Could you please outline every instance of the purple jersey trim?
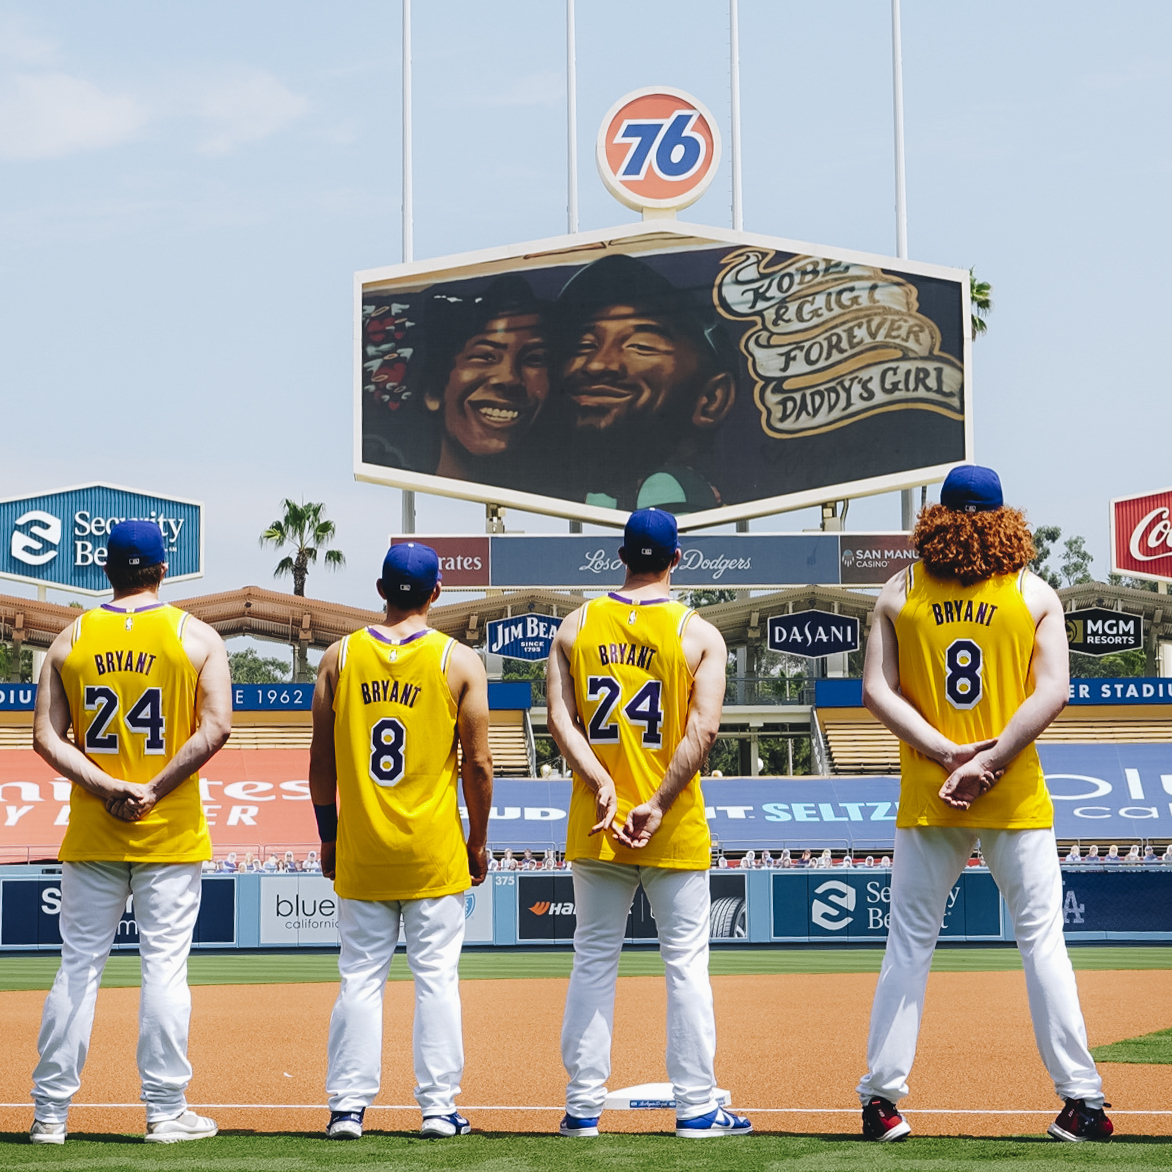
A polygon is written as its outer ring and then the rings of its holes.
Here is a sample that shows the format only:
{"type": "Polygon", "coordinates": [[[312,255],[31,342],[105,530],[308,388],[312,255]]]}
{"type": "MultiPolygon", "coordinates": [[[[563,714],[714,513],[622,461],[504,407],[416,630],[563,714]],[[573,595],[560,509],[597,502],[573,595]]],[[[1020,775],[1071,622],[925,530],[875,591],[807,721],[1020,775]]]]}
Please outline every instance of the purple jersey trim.
{"type": "Polygon", "coordinates": [[[633,605],[646,606],[664,603],[671,601],[670,597],[656,599],[640,600],[633,600],[625,597],[615,592],[609,592],[608,597],[621,602],[627,605],[633,605]]]}
{"type": "Polygon", "coordinates": [[[112,604],[102,604],[101,609],[115,613],[124,614],[139,614],[160,608],[167,605],[161,602],[137,608],[129,608],[117,607],[112,604]]]}
{"type": "Polygon", "coordinates": [[[369,634],[381,642],[391,646],[403,646],[430,633],[431,629],[427,628],[408,636],[401,640],[396,641],[383,635],[372,627],[368,627],[367,630],[369,634]]]}

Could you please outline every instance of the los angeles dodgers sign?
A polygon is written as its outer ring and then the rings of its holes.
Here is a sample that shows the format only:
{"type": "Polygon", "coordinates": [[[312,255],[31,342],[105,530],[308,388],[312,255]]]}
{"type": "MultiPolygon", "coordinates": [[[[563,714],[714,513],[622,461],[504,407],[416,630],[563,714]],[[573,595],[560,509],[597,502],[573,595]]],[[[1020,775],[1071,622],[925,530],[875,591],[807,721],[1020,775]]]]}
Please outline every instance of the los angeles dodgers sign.
{"type": "Polygon", "coordinates": [[[693,95],[668,87],[650,87],[633,91],[619,100],[602,121],[597,141],[596,158],[599,172],[608,190],[625,205],[637,210],[683,208],[699,200],[715,176],[720,156],[720,139],[716,123],[704,106],[693,95]]]}

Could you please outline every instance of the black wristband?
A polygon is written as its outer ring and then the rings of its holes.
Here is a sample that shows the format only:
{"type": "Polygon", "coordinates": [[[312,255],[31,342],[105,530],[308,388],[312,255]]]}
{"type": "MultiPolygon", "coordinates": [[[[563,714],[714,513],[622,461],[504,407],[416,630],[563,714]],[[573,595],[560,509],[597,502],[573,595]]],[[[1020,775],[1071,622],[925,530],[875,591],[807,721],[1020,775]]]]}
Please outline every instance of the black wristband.
{"type": "Polygon", "coordinates": [[[334,803],[320,805],[314,804],[313,808],[321,842],[326,843],[336,841],[338,820],[337,810],[334,803]]]}

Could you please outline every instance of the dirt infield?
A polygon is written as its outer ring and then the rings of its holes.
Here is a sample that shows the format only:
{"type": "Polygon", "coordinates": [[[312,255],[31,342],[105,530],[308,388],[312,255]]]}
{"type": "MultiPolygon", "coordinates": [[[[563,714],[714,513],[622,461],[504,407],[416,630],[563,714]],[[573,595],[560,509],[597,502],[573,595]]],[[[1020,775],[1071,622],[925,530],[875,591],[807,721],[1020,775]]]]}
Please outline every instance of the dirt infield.
{"type": "MultiPolygon", "coordinates": [[[[852,1114],[757,1114],[753,1125],[761,1131],[854,1133],[857,1126],[855,1084],[861,1073],[874,974],[713,977],[719,1040],[717,1074],[739,1108],[848,1109],[852,1114]]],[[[918,1134],[984,1135],[1041,1133],[1059,1106],[1034,1047],[1021,972],[932,974],[912,1092],[904,1104],[918,1134]],[[917,1114],[917,1110],[1019,1112],[1005,1115],[917,1114]]],[[[190,1052],[195,1071],[188,1098],[198,1104],[310,1104],[323,1102],[327,1026],[335,985],[196,986],[190,1052]]],[[[476,1111],[477,1130],[546,1132],[556,1125],[564,1082],[558,1043],[566,980],[469,980],[462,985],[467,1056],[462,1105],[550,1107],[546,1112],[476,1111]]],[[[1078,979],[1092,1046],[1172,1025],[1172,973],[1164,971],[1080,972],[1078,979]]],[[[102,990],[91,1050],[77,1103],[137,1103],[139,1091],[134,1064],[138,989],[102,990]]],[[[664,1080],[664,985],[660,977],[621,978],[617,1006],[612,1088],[664,1080]]],[[[0,1033],[5,1039],[0,1102],[27,1101],[43,992],[0,993],[0,1033]]],[[[412,1104],[410,1029],[413,991],[409,982],[387,986],[382,1104],[412,1104]]],[[[1172,1067],[1105,1065],[1106,1095],[1118,1111],[1168,1110],[1172,1105],[1172,1067]]],[[[220,1107],[213,1112],[222,1128],[254,1131],[317,1130],[324,1122],[321,1110],[276,1110],[220,1107]]],[[[71,1131],[141,1131],[142,1110],[73,1109],[71,1131]]],[[[658,1131],[671,1124],[668,1112],[610,1113],[604,1123],[608,1130],[658,1131]]],[[[1118,1116],[1120,1133],[1172,1134],[1172,1116],[1118,1116]]],[[[414,1113],[379,1111],[367,1118],[373,1130],[406,1130],[419,1126],[414,1113]]],[[[0,1108],[0,1131],[23,1130],[32,1116],[29,1109],[0,1108]]]]}

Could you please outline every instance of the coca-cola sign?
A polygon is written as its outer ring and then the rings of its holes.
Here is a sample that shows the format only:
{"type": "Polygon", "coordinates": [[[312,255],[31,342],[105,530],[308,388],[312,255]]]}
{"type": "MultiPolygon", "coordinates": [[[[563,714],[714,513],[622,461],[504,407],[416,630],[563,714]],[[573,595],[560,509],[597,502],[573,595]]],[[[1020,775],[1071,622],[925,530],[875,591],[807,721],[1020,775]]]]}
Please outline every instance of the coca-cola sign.
{"type": "Polygon", "coordinates": [[[1112,537],[1113,571],[1123,574],[1160,581],[1172,580],[1172,488],[1139,496],[1117,499],[1112,502],[1112,537]]]}

